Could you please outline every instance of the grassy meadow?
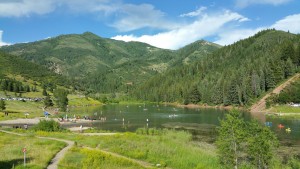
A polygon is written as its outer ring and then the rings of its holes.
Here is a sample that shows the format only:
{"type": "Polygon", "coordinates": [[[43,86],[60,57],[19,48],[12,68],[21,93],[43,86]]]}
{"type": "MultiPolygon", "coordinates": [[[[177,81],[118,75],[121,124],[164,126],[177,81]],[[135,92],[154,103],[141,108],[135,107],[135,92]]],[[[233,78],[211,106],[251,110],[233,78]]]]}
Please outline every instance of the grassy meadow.
{"type": "MultiPolygon", "coordinates": [[[[194,169],[206,168],[204,169],[215,168],[220,168],[215,148],[214,146],[203,142],[195,142],[191,140],[191,134],[183,131],[164,130],[159,134],[147,135],[132,133],[124,133],[111,136],[88,136],[71,133],[59,133],[37,132],[36,134],[40,136],[44,136],[60,138],[76,141],[78,147],[84,147],[98,148],[119,154],[131,158],[146,161],[152,164],[159,164],[164,167],[169,167],[179,169],[194,169]]],[[[83,152],[75,150],[79,157],[84,156],[83,152]]]]}
{"type": "Polygon", "coordinates": [[[46,168],[48,164],[58,151],[67,145],[63,142],[56,141],[36,138],[31,136],[20,136],[8,134],[0,132],[0,156],[1,154],[0,161],[0,168],[14,168],[18,169],[19,168],[23,168],[23,154],[22,150],[25,146],[27,150],[26,155],[26,168],[39,169],[46,168]]]}
{"type": "Polygon", "coordinates": [[[115,169],[143,169],[145,168],[136,163],[130,160],[118,157],[113,156],[95,149],[82,148],[78,147],[74,147],[67,153],[60,163],[58,167],[60,169],[72,169],[76,168],[89,169],[94,168],[115,169]]]}
{"type": "Polygon", "coordinates": [[[291,119],[298,118],[299,120],[300,116],[300,107],[294,107],[287,105],[275,105],[277,106],[272,106],[271,108],[266,111],[268,112],[272,112],[268,114],[270,116],[274,118],[278,118],[291,119]],[[275,113],[277,114],[274,114],[275,113]]]}
{"type": "Polygon", "coordinates": [[[286,113],[298,113],[300,116],[300,107],[295,107],[287,105],[279,105],[271,107],[268,111],[272,112],[285,114],[286,113]]]}
{"type": "MultiPolygon", "coordinates": [[[[28,101],[8,100],[10,101],[5,101],[6,105],[6,107],[5,111],[9,112],[9,116],[5,116],[4,111],[0,111],[0,121],[3,120],[10,120],[20,118],[26,118],[25,114],[26,113],[28,112],[29,114],[27,118],[44,117],[43,110],[44,105],[43,101],[37,102],[32,101],[28,101]]],[[[99,105],[103,104],[100,101],[80,95],[69,94],[68,96],[69,102],[69,106],[72,107],[78,107],[95,105],[99,105]]],[[[41,92],[29,92],[23,94],[22,97],[39,98],[44,98],[44,96],[42,96],[41,92]]],[[[50,114],[54,115],[55,109],[57,108],[53,107],[51,108],[46,108],[46,109],[50,114]]],[[[4,92],[0,92],[0,97],[5,97],[4,92]]],[[[12,95],[12,92],[7,92],[8,95],[12,95]]],[[[14,97],[16,96],[11,96],[14,97]]]]}

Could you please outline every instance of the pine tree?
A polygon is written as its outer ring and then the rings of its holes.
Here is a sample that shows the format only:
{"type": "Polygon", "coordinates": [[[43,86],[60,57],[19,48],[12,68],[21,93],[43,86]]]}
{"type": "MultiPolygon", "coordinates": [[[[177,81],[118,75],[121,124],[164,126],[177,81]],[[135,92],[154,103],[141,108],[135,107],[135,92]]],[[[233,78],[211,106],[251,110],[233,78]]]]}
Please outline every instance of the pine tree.
{"type": "Polygon", "coordinates": [[[234,80],[230,86],[229,85],[228,95],[228,99],[230,104],[239,104],[239,100],[238,87],[235,81],[234,80]]]}
{"type": "Polygon", "coordinates": [[[48,96],[48,94],[46,90],[46,88],[43,88],[42,94],[44,95],[42,96],[48,96]]]}
{"type": "Polygon", "coordinates": [[[199,91],[198,91],[197,87],[193,87],[193,88],[189,95],[189,101],[194,104],[196,104],[201,100],[201,96],[199,91]]]}
{"type": "Polygon", "coordinates": [[[29,85],[26,85],[25,87],[25,91],[28,92],[30,92],[30,88],[29,85]]]}
{"type": "Polygon", "coordinates": [[[246,133],[245,124],[244,120],[241,117],[241,113],[235,110],[233,110],[226,114],[225,120],[221,120],[221,125],[219,129],[218,130],[218,137],[216,142],[218,150],[218,152],[221,164],[228,167],[237,169],[240,164],[239,159],[241,156],[244,148],[242,143],[244,142],[246,133]]]}
{"type": "Polygon", "coordinates": [[[66,111],[68,103],[68,97],[67,99],[68,91],[66,90],[60,89],[56,89],[53,94],[55,98],[55,100],[54,100],[57,107],[58,107],[62,110],[60,111],[66,111]]]}
{"type": "Polygon", "coordinates": [[[49,95],[47,95],[44,100],[44,105],[47,107],[49,107],[53,106],[53,103],[49,95]]]}
{"type": "Polygon", "coordinates": [[[0,108],[2,111],[6,109],[6,104],[4,100],[0,99],[0,108]]]}
{"type": "Polygon", "coordinates": [[[1,83],[1,90],[5,91],[6,89],[7,91],[7,85],[8,85],[6,80],[2,80],[1,83]]]}
{"type": "Polygon", "coordinates": [[[294,44],[290,41],[285,41],[283,44],[281,51],[281,57],[280,59],[284,61],[287,61],[288,57],[289,58],[293,59],[293,61],[297,62],[297,58],[295,56],[295,51],[293,45],[294,44]]]}
{"type": "Polygon", "coordinates": [[[276,85],[274,74],[272,69],[268,68],[266,68],[265,79],[266,85],[265,83],[266,89],[267,90],[268,90],[275,87],[276,85]]]}
{"type": "Polygon", "coordinates": [[[289,58],[288,58],[285,64],[285,68],[284,72],[285,78],[287,78],[292,75],[294,74],[295,70],[294,68],[294,64],[293,64],[291,59],[289,58]]]}
{"type": "Polygon", "coordinates": [[[248,123],[248,134],[249,132],[247,139],[247,153],[249,156],[253,165],[257,168],[269,168],[271,162],[275,154],[275,150],[279,145],[279,143],[274,133],[267,127],[263,126],[258,122],[254,120],[248,123]]]}
{"type": "Polygon", "coordinates": [[[14,82],[13,87],[13,92],[18,93],[19,91],[19,87],[16,82],[15,84],[14,82]]]}

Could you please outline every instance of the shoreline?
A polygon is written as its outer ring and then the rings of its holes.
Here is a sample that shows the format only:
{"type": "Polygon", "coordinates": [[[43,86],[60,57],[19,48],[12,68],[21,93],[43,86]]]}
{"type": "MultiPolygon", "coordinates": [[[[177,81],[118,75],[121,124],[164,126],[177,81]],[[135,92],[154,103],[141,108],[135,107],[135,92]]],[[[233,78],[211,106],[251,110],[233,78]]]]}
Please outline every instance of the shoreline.
{"type": "Polygon", "coordinates": [[[0,126],[6,126],[23,125],[34,125],[39,123],[41,119],[42,120],[53,120],[60,123],[58,124],[62,125],[61,126],[69,128],[73,126],[84,124],[88,124],[100,122],[102,121],[98,120],[89,120],[79,119],[75,121],[59,121],[58,118],[51,118],[38,117],[34,118],[20,118],[12,120],[8,120],[0,121],[0,126]]]}
{"type": "Polygon", "coordinates": [[[214,109],[229,110],[235,109],[242,110],[247,110],[243,107],[236,107],[229,105],[231,106],[225,106],[217,105],[213,106],[204,104],[200,105],[198,104],[191,104],[185,105],[177,103],[168,103],[166,104],[170,105],[183,108],[195,109],[199,108],[208,109],[214,109]]]}

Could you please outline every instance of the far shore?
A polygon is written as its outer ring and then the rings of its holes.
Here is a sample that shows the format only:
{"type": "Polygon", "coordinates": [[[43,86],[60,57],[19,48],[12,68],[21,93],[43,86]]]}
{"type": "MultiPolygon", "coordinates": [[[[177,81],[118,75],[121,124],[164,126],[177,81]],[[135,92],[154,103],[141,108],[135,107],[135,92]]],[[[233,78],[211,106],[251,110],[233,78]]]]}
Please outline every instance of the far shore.
{"type": "Polygon", "coordinates": [[[167,103],[170,105],[177,106],[175,107],[187,108],[194,109],[201,108],[216,109],[229,110],[236,109],[243,110],[246,108],[242,107],[226,106],[216,105],[213,106],[205,104],[200,105],[198,104],[189,104],[185,105],[177,103],[167,103]]]}
{"type": "Polygon", "coordinates": [[[34,125],[38,123],[39,123],[40,120],[53,120],[59,122],[62,126],[66,126],[66,127],[70,126],[74,126],[80,124],[89,124],[97,122],[102,122],[99,120],[92,120],[78,119],[71,121],[72,120],[66,121],[59,121],[58,118],[49,118],[41,117],[38,117],[34,118],[20,118],[12,120],[10,120],[0,121],[0,126],[4,126],[21,125],[26,125],[24,124],[30,125],[34,125]]]}

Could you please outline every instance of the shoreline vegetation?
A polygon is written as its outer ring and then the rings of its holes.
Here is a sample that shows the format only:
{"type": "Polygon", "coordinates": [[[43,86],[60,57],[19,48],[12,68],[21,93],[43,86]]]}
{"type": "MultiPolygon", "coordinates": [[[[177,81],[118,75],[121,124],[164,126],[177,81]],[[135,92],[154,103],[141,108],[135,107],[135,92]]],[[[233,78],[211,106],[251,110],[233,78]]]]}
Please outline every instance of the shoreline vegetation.
{"type": "MultiPolygon", "coordinates": [[[[11,135],[0,132],[1,137],[4,141],[5,147],[11,147],[12,143],[17,148],[14,152],[21,151],[13,155],[8,154],[9,149],[0,149],[2,155],[6,151],[4,161],[0,159],[0,164],[4,164],[10,167],[13,165],[17,168],[23,165],[21,160],[18,161],[22,155],[21,148],[26,146],[29,153],[29,166],[35,166],[35,168],[45,168],[45,162],[35,159],[39,157],[32,155],[33,150],[39,152],[43,152],[43,146],[50,140],[38,139],[37,137],[53,138],[74,141],[74,145],[61,160],[58,165],[61,168],[97,168],[99,167],[119,169],[124,168],[130,169],[141,168],[147,168],[184,169],[188,168],[195,169],[207,168],[210,169],[221,168],[215,144],[193,139],[191,133],[184,131],[178,131],[171,129],[149,129],[141,128],[133,132],[117,133],[108,135],[104,133],[94,133],[90,136],[88,129],[82,133],[63,130],[59,132],[39,131],[16,129],[5,129],[13,132],[22,133],[22,137],[15,135],[11,135]],[[153,167],[144,167],[143,162],[149,165],[153,167]],[[20,141],[25,139],[26,142],[20,141]],[[8,140],[14,140],[13,142],[8,140]]],[[[277,156],[276,158],[278,161],[273,164],[280,168],[284,168],[288,166],[293,159],[286,164],[280,164],[279,161],[284,160],[284,157],[277,156]]],[[[278,152],[292,151],[291,147],[282,147],[278,148],[278,152]]],[[[293,163],[297,164],[299,163],[296,159],[293,163]]],[[[286,152],[286,157],[291,155],[286,152]]],[[[56,142],[51,141],[54,145],[56,142]]],[[[62,142],[58,144],[63,145],[62,142]]],[[[49,157],[47,160],[50,161],[49,157]]]]}

